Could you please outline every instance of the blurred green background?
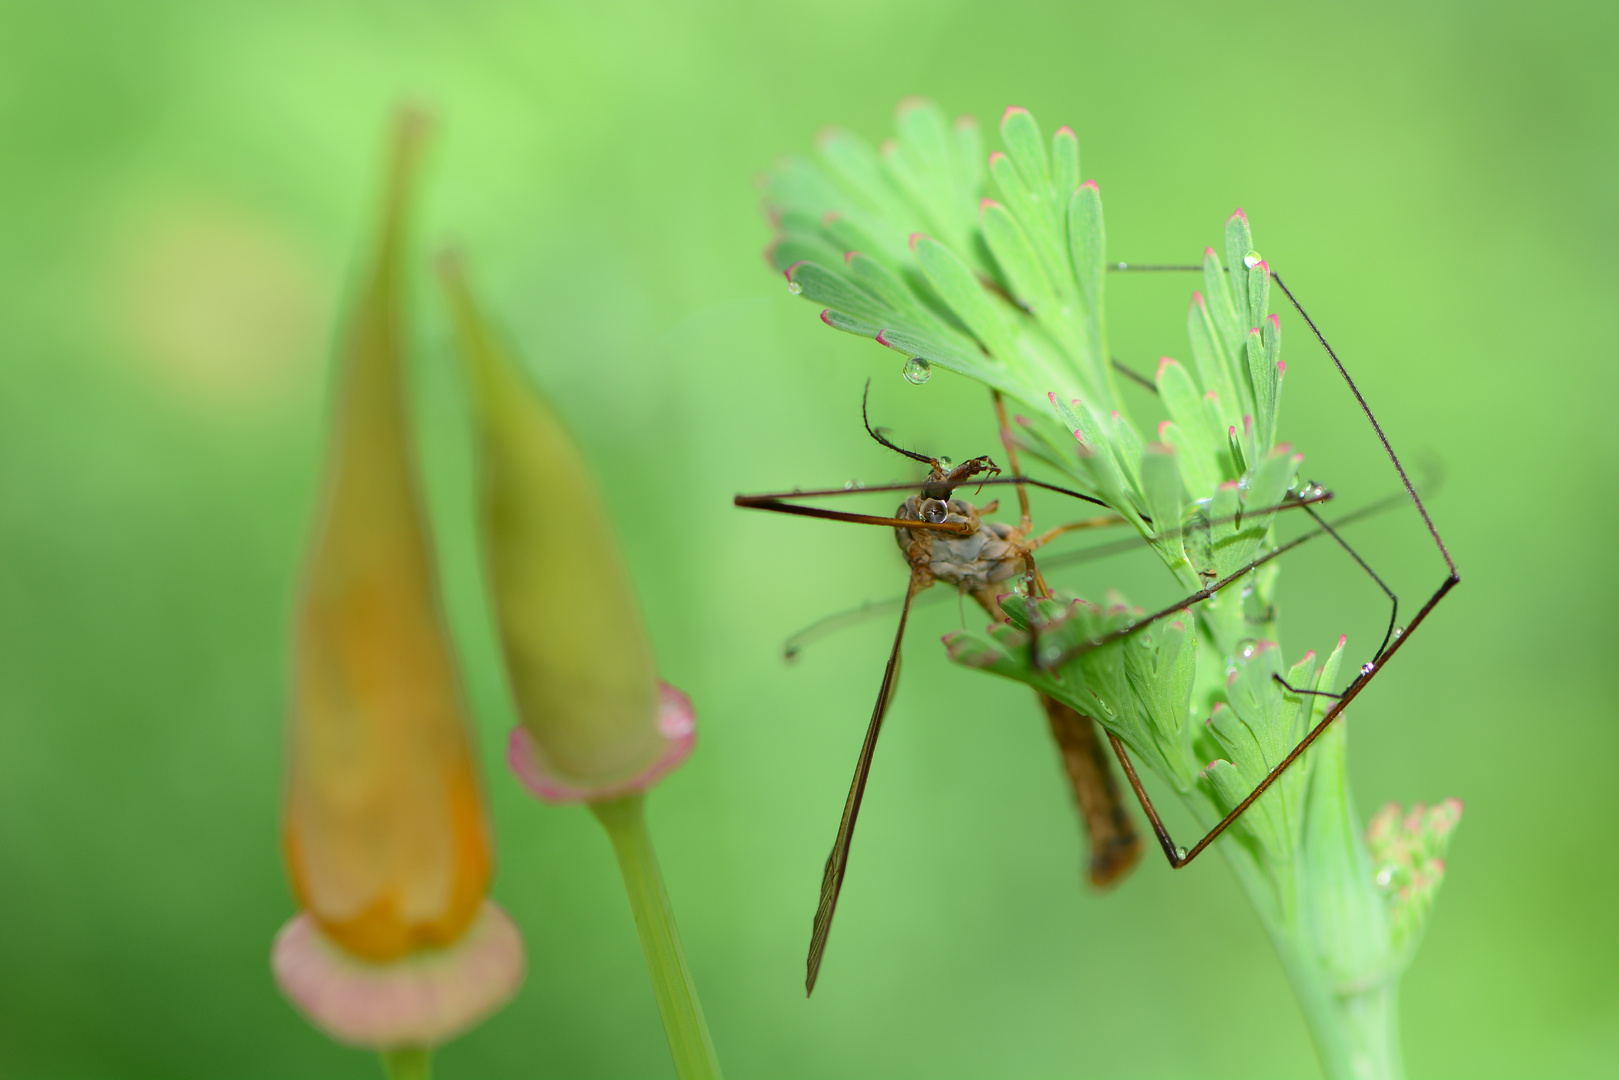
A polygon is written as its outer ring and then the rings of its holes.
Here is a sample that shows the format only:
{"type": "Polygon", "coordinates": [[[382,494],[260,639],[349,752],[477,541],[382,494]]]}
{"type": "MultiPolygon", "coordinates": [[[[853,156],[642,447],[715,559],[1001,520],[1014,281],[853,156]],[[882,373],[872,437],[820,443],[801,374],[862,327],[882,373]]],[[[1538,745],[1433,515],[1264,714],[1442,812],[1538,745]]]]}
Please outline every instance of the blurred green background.
{"type": "MultiPolygon", "coordinates": [[[[984,392],[948,375],[909,387],[898,354],[826,329],[765,267],[753,175],[833,122],[880,139],[900,96],[920,92],[992,124],[1009,102],[1079,133],[1083,174],[1102,183],[1112,258],[1194,261],[1236,205],[1359,379],[1398,448],[1445,471],[1433,508],[1465,583],[1348,715],[1359,807],[1459,795],[1467,806],[1429,935],[1404,983],[1402,1022],[1413,1077],[1613,1076],[1619,1069],[1619,876],[1607,842],[1619,818],[1613,689],[1614,329],[1618,105],[1614,8],[1606,5],[910,4],[50,3],[6,2],[0,19],[0,1074],[21,1077],[377,1076],[375,1060],[326,1041],[277,996],[266,965],[271,935],[293,911],[276,844],[289,601],[313,502],[332,332],[373,221],[387,114],[408,97],[441,118],[419,237],[466,247],[476,283],[585,445],[618,525],[667,678],[694,697],[701,750],[652,796],[652,825],[716,1043],[731,1077],[1311,1076],[1317,1066],[1278,963],[1218,858],[1173,875],[1151,852],[1134,878],[1106,897],[1083,889],[1077,825],[1029,692],[948,666],[935,639],[964,617],[947,601],[917,617],[819,991],[806,1003],[801,970],[817,886],[892,627],[879,619],[781,662],[782,638],[818,616],[899,590],[904,567],[883,532],[733,510],[732,493],[910,476],[858,429],[860,383],[874,374],[873,411],[907,443],[958,457],[998,450],[984,392]]],[[[464,643],[501,851],[495,892],[528,938],[532,972],[516,1002],[440,1055],[445,1078],[671,1076],[651,993],[607,843],[583,809],[544,807],[522,796],[499,762],[508,723],[472,557],[466,433],[443,313],[424,271],[419,295],[418,408],[453,620],[464,643]]],[[[1283,311],[1288,377],[1281,427],[1346,507],[1395,489],[1368,430],[1296,317],[1283,311]]],[[[1366,581],[1325,549],[1290,557],[1281,578],[1290,657],[1343,631],[1369,649],[1381,610],[1366,581]]],[[[1161,353],[1186,357],[1184,308],[1193,280],[1109,280],[1114,352],[1146,372],[1161,353]]],[[[1412,521],[1390,516],[1353,534],[1413,604],[1443,576],[1412,521]]],[[[1155,566],[1128,558],[1064,572],[1071,588],[1168,600],[1155,566]]]]}

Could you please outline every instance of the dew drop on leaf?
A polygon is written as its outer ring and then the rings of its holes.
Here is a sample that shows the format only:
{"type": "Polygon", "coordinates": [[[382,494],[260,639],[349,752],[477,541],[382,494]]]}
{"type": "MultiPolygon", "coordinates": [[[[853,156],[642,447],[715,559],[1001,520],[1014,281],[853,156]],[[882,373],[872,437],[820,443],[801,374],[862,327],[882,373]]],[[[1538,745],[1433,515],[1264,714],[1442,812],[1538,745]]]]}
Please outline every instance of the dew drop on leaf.
{"type": "Polygon", "coordinates": [[[923,357],[913,356],[906,361],[902,369],[902,374],[905,380],[915,385],[923,384],[930,379],[932,371],[930,362],[923,357]]]}
{"type": "Polygon", "coordinates": [[[1262,259],[1257,251],[1250,251],[1245,255],[1243,261],[1246,268],[1253,269],[1262,259]]]}
{"type": "Polygon", "coordinates": [[[802,284],[796,281],[789,281],[787,287],[790,294],[797,295],[802,293],[802,284]]]}

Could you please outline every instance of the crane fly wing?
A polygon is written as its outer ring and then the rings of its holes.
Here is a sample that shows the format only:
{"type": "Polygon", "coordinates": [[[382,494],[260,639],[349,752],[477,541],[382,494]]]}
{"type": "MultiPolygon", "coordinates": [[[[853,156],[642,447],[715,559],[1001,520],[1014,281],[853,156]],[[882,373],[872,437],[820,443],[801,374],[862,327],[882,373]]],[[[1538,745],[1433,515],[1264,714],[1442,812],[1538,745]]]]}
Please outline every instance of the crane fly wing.
{"type": "Polygon", "coordinates": [[[917,576],[913,575],[903,601],[898,625],[878,696],[859,756],[835,842],[826,862],[807,960],[806,996],[813,992],[823,957],[833,916],[846,871],[853,832],[866,785],[878,736],[897,683],[901,647],[912,600],[923,586],[917,576]]]}

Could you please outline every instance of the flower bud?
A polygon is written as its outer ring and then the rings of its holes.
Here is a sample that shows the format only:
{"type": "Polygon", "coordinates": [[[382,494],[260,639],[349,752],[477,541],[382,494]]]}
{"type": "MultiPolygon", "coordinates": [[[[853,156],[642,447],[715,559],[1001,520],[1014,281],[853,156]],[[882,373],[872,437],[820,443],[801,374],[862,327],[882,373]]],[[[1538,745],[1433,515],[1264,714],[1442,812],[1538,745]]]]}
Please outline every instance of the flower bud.
{"type": "Polygon", "coordinates": [[[483,321],[454,257],[446,256],[439,263],[456,322],[474,402],[479,453],[480,521],[486,569],[510,685],[521,723],[509,741],[509,762],[515,774],[536,796],[558,802],[605,799],[643,790],[690,754],[696,730],[688,699],[658,680],[650,645],[606,515],[580,453],[551,408],[483,321]]]}
{"type": "Polygon", "coordinates": [[[317,1024],[343,1040],[381,1046],[429,1046],[473,1022],[513,993],[524,969],[521,940],[505,915],[485,899],[492,871],[492,851],[475,752],[447,629],[440,610],[431,547],[417,486],[406,398],[401,252],[410,181],[426,130],[421,117],[404,116],[399,124],[380,248],[343,345],[323,492],[297,612],[283,841],[293,890],[303,911],[278,935],[272,963],[284,992],[317,1024]]]}

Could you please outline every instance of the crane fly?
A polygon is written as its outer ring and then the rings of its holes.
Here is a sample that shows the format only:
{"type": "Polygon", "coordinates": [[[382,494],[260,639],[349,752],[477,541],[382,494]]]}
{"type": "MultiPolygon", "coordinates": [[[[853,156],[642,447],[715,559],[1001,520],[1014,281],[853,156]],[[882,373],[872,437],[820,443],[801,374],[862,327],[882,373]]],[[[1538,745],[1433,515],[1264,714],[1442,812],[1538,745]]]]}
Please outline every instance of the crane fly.
{"type": "MultiPolygon", "coordinates": [[[[999,393],[993,394],[1001,436],[1014,475],[1006,477],[988,455],[959,463],[901,448],[872,427],[864,398],[861,415],[867,434],[886,448],[929,467],[921,484],[892,484],[734,497],[736,506],[891,528],[910,571],[896,631],[831,853],[826,861],[807,962],[806,991],[813,992],[847,867],[852,839],[880,731],[896,687],[903,638],[914,598],[937,582],[949,584],[978,603],[993,620],[1005,622],[998,587],[1020,580],[1028,596],[1051,597],[1033,553],[1062,535],[1119,524],[1125,520],[1113,512],[1064,524],[1038,534],[1033,531],[1026,488],[1034,486],[1107,508],[1102,499],[1019,474],[1016,447],[999,393]],[[788,500],[885,491],[910,492],[892,516],[861,514],[803,505],[788,500]],[[980,507],[954,496],[957,488],[1012,484],[1017,490],[1020,514],[1017,525],[985,519],[998,509],[998,500],[980,507]]],[[[1103,890],[1126,876],[1141,857],[1141,840],[1124,806],[1094,719],[1046,695],[1038,694],[1091,843],[1087,876],[1092,886],[1103,890]]],[[[1312,488],[1275,507],[1260,508],[1249,513],[1310,506],[1332,498],[1328,492],[1312,488]]],[[[1037,657],[1038,626],[1031,626],[1031,651],[1037,657]]],[[[1209,595],[1241,576],[1241,572],[1205,591],[1209,595]]]]}
{"type": "MultiPolygon", "coordinates": [[[[1021,575],[1030,596],[1050,596],[1032,553],[1059,534],[1116,523],[1118,517],[1096,517],[1032,536],[1026,486],[1042,487],[1105,507],[1098,498],[1019,475],[1014,444],[998,391],[992,391],[1012,475],[1006,478],[988,457],[973,458],[960,467],[897,447],[865,422],[867,433],[887,447],[929,466],[928,479],[889,517],[853,514],[790,503],[789,499],[848,494],[848,489],[735,497],[735,505],[893,528],[911,571],[894,640],[831,854],[826,863],[807,962],[806,990],[813,991],[848,861],[849,849],[878,734],[894,691],[900,647],[914,597],[937,580],[955,584],[993,615],[1001,615],[993,586],[1021,575]],[[954,498],[955,487],[1012,483],[1017,489],[1022,517],[1016,527],[982,520],[995,504],[980,508],[954,498]]],[[[1173,604],[1057,657],[1049,666],[1056,667],[1077,655],[1113,644],[1205,599],[1283,553],[1317,536],[1330,536],[1372,580],[1390,603],[1389,624],[1377,649],[1341,692],[1291,687],[1279,673],[1272,676],[1287,692],[1326,697],[1334,701],[1319,721],[1265,777],[1191,848],[1177,847],[1146,792],[1122,740],[1110,731],[1106,736],[1173,870],[1188,865],[1265,793],[1387,665],[1450,590],[1460,583],[1460,574],[1415,485],[1361,391],[1322,332],[1282,278],[1272,268],[1269,275],[1313,333],[1369,423],[1409,499],[1445,565],[1447,574],[1406,627],[1398,627],[1399,598],[1337,531],[1351,520],[1384,510],[1387,500],[1328,523],[1312,506],[1332,496],[1313,483],[1289,492],[1285,503],[1253,513],[1299,507],[1315,522],[1315,528],[1173,604]]],[[[1075,712],[1071,727],[1059,729],[1069,718],[1046,708],[1093,842],[1092,882],[1102,884],[1127,874],[1139,855],[1139,844],[1096,743],[1094,721],[1075,712]]],[[[1109,263],[1109,271],[1201,272],[1200,265],[1140,265],[1109,263]]],[[[916,485],[895,484],[859,489],[866,491],[915,491],[916,485]]],[[[1031,656],[1040,667],[1035,642],[1039,627],[1029,624],[1031,656]]],[[[1126,371],[1134,382],[1150,381],[1126,371]]]]}

